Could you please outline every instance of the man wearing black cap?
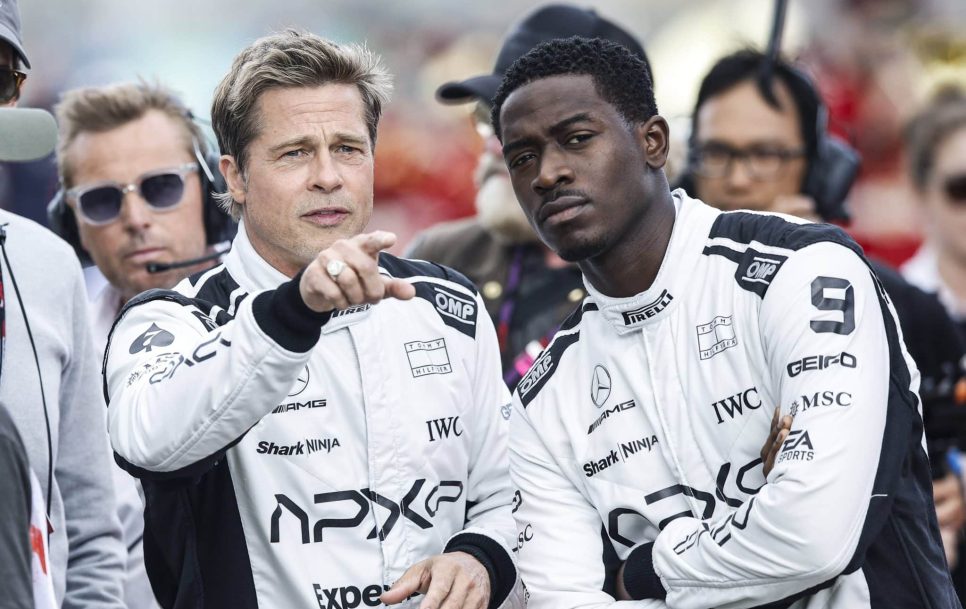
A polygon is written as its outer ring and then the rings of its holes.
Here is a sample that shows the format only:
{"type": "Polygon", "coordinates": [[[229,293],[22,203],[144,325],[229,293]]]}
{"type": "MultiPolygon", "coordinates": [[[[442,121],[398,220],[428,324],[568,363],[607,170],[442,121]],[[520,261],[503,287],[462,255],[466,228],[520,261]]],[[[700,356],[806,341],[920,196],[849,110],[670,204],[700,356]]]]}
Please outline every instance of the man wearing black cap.
{"type": "Polygon", "coordinates": [[[479,287],[498,334],[505,382],[512,390],[550,339],[560,323],[585,295],[579,271],[561,259],[539,241],[521,210],[513,193],[499,143],[489,123],[489,105],[508,67],[533,47],[548,40],[573,36],[604,38],[623,45],[646,62],[644,50],[634,37],[594,11],[563,4],[551,4],[535,10],[511,27],[498,54],[492,73],[442,85],[437,91],[437,99],[444,104],[478,103],[474,118],[485,143],[475,176],[478,189],[476,200],[477,216],[438,225],[418,235],[406,255],[429,260],[455,268],[463,273],[479,287]]]}
{"type": "MultiPolygon", "coordinates": [[[[80,267],[70,247],[37,224],[0,209],[0,306],[2,356],[0,360],[0,406],[9,413],[26,448],[30,468],[37,478],[47,515],[30,533],[30,545],[35,554],[34,565],[52,584],[38,589],[35,570],[34,604],[42,607],[121,609],[120,588],[123,549],[114,504],[104,406],[87,318],[87,301],[80,267]]],[[[57,134],[53,118],[44,112],[3,110],[16,104],[25,75],[20,66],[30,67],[19,35],[20,19],[16,0],[0,2],[0,159],[25,160],[50,154],[57,134]]],[[[8,580],[3,578],[0,606],[12,601],[8,580]]]]}

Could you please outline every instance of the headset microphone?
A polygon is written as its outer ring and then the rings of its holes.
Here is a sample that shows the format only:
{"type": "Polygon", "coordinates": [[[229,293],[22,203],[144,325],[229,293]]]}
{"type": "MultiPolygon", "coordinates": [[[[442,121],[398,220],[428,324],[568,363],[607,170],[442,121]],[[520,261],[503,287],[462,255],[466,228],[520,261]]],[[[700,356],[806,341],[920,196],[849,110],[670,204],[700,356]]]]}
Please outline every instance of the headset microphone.
{"type": "Polygon", "coordinates": [[[165,272],[169,270],[187,267],[217,259],[226,254],[230,249],[230,247],[220,250],[206,256],[169,263],[159,262],[153,262],[147,263],[146,268],[147,272],[151,274],[165,272]]]}

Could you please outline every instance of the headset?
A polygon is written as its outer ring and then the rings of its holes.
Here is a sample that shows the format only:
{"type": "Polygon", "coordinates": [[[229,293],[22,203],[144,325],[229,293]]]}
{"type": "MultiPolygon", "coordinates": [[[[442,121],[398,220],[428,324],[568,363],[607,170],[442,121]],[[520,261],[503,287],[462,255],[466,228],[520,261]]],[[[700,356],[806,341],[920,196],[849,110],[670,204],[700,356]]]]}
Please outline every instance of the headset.
{"type": "MultiPolygon", "coordinates": [[[[825,221],[846,221],[850,219],[845,203],[847,195],[857,176],[862,161],[858,152],[841,139],[828,133],[828,111],[815,84],[804,72],[780,60],[779,55],[787,0],[776,0],[774,22],[767,50],[757,79],[768,88],[778,72],[783,77],[796,83],[798,92],[807,98],[802,106],[815,109],[812,117],[803,116],[799,119],[815,126],[814,145],[808,152],[806,174],[799,192],[814,199],[817,214],[825,221]]],[[[696,143],[696,117],[693,117],[686,168],[676,184],[691,194],[695,193],[695,180],[694,171],[696,143]]]]}
{"type": "MultiPolygon", "coordinates": [[[[192,137],[193,152],[199,167],[198,172],[201,184],[203,219],[207,245],[212,246],[225,242],[231,242],[237,231],[237,224],[221,206],[215,195],[227,192],[227,185],[218,168],[219,157],[213,152],[203,154],[198,138],[192,137]]],[[[82,245],[78,228],[78,221],[73,211],[67,203],[65,190],[62,185],[47,206],[48,227],[72,246],[84,266],[94,263],[82,245]]],[[[190,265],[219,257],[225,253],[224,250],[212,255],[186,261],[171,263],[156,263],[147,271],[158,272],[190,265]]],[[[188,118],[194,120],[189,112],[188,118]]]]}

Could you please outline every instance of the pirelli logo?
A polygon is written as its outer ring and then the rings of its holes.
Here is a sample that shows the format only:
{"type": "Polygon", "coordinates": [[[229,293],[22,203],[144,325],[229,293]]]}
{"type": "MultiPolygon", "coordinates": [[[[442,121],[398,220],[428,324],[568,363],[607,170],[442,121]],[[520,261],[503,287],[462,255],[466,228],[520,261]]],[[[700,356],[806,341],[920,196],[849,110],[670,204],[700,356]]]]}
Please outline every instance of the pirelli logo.
{"type": "Polygon", "coordinates": [[[655,316],[664,310],[673,300],[673,296],[665,289],[658,298],[652,302],[634,310],[628,311],[622,313],[623,319],[626,326],[631,326],[646,320],[655,316]]]}

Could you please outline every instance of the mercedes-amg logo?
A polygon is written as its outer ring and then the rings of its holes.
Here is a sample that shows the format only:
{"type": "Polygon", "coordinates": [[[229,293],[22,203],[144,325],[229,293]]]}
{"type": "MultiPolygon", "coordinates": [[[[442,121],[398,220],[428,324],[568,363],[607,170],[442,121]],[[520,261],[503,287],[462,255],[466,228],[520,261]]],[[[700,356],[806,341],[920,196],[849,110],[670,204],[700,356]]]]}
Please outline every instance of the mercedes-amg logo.
{"type": "Polygon", "coordinates": [[[288,396],[293,397],[298,395],[304,391],[308,384],[310,376],[307,365],[298,376],[293,384],[292,389],[288,396]]]}
{"type": "Polygon", "coordinates": [[[611,378],[607,369],[601,365],[597,365],[594,369],[591,386],[591,397],[594,404],[599,408],[605,404],[611,392],[611,378]]]}

